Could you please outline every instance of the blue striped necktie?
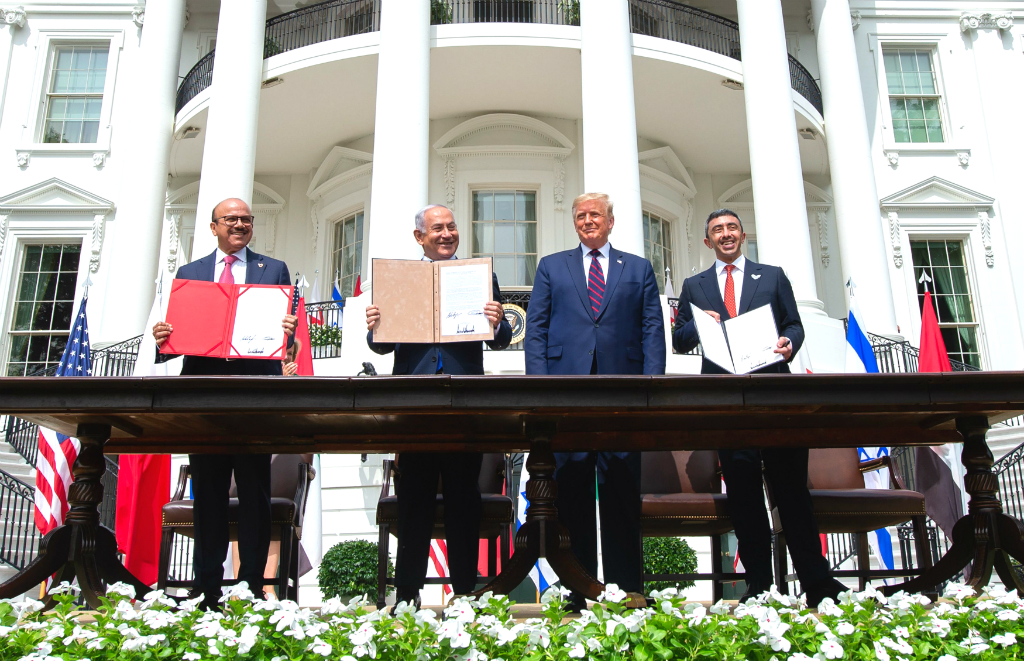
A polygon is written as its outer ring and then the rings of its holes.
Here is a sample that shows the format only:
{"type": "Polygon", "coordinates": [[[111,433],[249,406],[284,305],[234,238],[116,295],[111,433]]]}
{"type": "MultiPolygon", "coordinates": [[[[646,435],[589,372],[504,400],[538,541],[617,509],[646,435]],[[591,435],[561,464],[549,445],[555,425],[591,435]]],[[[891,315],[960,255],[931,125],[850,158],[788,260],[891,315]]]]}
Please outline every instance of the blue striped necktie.
{"type": "Polygon", "coordinates": [[[589,296],[593,313],[596,318],[600,311],[602,305],[605,286],[605,278],[604,273],[598,258],[600,251],[595,249],[588,253],[592,258],[589,271],[588,286],[589,296]]]}

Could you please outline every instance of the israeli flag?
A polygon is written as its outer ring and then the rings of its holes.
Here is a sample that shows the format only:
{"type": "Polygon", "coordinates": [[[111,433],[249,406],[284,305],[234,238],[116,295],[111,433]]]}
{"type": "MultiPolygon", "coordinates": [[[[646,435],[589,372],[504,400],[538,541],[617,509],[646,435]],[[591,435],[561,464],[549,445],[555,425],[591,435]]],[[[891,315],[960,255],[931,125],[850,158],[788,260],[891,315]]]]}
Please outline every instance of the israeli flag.
{"type": "Polygon", "coordinates": [[[339,291],[337,283],[334,283],[332,287],[332,293],[331,297],[333,301],[342,301],[343,298],[339,291]]]}
{"type": "MultiPolygon", "coordinates": [[[[529,572],[529,576],[541,594],[549,587],[560,579],[551,567],[546,559],[540,558],[536,564],[529,572]]],[[[529,507],[529,502],[526,497],[526,485],[529,479],[529,473],[526,467],[526,461],[527,455],[524,460],[519,486],[519,497],[517,501],[517,530],[526,520],[526,512],[529,507]]]]}
{"type": "MultiPolygon", "coordinates": [[[[850,282],[850,308],[848,318],[846,356],[845,365],[847,373],[879,373],[876,358],[869,339],[861,324],[863,319],[855,295],[855,288],[850,282]]],[[[891,534],[884,528],[868,534],[869,543],[880,567],[892,570],[894,566],[891,534]]],[[[864,473],[865,488],[870,489],[889,489],[890,480],[888,467],[864,473]]],[[[866,461],[890,455],[887,447],[858,447],[860,461],[866,461]]],[[[891,583],[891,579],[885,579],[886,585],[891,583]]]]}

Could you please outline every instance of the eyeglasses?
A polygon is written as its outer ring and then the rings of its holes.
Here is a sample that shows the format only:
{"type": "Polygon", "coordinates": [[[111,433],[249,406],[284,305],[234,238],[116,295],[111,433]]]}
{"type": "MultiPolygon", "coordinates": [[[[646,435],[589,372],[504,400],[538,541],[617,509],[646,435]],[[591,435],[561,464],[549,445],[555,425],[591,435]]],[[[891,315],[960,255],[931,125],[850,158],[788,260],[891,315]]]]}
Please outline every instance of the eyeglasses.
{"type": "Polygon", "coordinates": [[[239,216],[230,215],[221,217],[215,219],[215,221],[223,221],[225,225],[233,225],[252,226],[255,218],[251,215],[239,216]]]}

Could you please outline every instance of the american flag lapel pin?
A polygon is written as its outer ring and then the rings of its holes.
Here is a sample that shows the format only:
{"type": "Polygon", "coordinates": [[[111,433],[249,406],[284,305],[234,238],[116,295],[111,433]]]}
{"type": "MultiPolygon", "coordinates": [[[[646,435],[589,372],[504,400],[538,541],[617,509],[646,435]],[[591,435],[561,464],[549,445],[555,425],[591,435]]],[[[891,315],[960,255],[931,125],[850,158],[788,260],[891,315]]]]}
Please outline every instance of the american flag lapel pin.
{"type": "Polygon", "coordinates": [[[617,263],[620,264],[622,264],[623,263],[621,259],[617,259],[617,263]]]}
{"type": "Polygon", "coordinates": [[[258,263],[258,267],[261,268],[265,267],[264,266],[264,264],[262,263],[258,263]]]}

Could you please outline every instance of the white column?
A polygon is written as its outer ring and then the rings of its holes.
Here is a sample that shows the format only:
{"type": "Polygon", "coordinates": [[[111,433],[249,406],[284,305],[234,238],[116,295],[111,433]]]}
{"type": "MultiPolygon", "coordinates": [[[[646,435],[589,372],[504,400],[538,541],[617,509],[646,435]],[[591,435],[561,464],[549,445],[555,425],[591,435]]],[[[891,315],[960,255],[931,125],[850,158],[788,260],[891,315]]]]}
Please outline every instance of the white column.
{"type": "Polygon", "coordinates": [[[644,251],[632,61],[632,38],[627,0],[582,0],[581,5],[581,59],[584,160],[584,192],[602,192],[610,195],[614,203],[615,227],[610,241],[616,248],[644,257],[644,251]]]}
{"type": "Polygon", "coordinates": [[[782,267],[792,283],[796,299],[801,307],[821,312],[824,308],[817,296],[801,163],[798,144],[784,26],[780,0],[738,0],[737,4],[742,54],[743,78],[753,197],[755,206],[759,259],[764,263],[782,267]]]}
{"type": "MultiPolygon", "coordinates": [[[[444,203],[444,200],[428,200],[430,66],[430,2],[426,0],[405,0],[401,2],[387,1],[382,4],[380,44],[378,63],[373,165],[368,240],[368,265],[375,258],[418,258],[423,253],[412,237],[415,213],[430,202],[444,203]]],[[[456,216],[466,230],[469,220],[464,212],[456,216]]],[[[364,291],[373,274],[367,272],[362,279],[364,291]]]]}
{"type": "Polygon", "coordinates": [[[126,155],[121,190],[114,223],[114,243],[107,276],[106,296],[101,329],[101,339],[120,340],[141,333],[151,306],[159,258],[170,151],[173,139],[175,101],[186,6],[185,0],[166,0],[148,5],[132,82],[127,88],[132,92],[130,119],[131,149],[126,155]]]}
{"type": "Polygon", "coordinates": [[[851,278],[856,283],[858,298],[871,304],[860,306],[866,329],[875,333],[889,335],[897,333],[895,309],[873,165],[859,69],[848,0],[811,0],[816,37],[835,212],[844,283],[851,278]]]}
{"type": "Polygon", "coordinates": [[[215,205],[226,198],[239,198],[251,204],[252,196],[263,63],[267,0],[221,0],[207,128],[205,141],[192,256],[197,259],[217,247],[209,228],[211,213],[215,205]]]}

